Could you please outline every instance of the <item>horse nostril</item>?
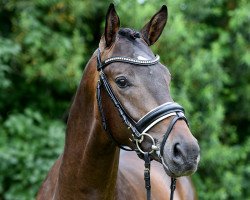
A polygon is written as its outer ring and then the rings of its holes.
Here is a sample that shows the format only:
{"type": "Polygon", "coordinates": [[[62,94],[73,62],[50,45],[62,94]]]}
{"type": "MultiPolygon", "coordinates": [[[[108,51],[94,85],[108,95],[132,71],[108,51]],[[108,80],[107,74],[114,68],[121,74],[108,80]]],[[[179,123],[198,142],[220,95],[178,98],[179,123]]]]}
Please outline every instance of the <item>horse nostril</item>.
{"type": "Polygon", "coordinates": [[[175,163],[182,164],[186,162],[196,162],[198,161],[199,153],[199,146],[197,145],[191,144],[193,145],[186,143],[178,143],[178,142],[174,144],[172,148],[173,148],[172,151],[173,160],[175,163]]]}
{"type": "Polygon", "coordinates": [[[183,146],[183,144],[177,143],[173,146],[173,158],[172,158],[173,160],[176,164],[180,165],[184,164],[184,163],[186,159],[186,154],[185,150],[183,146]]]}
{"type": "Polygon", "coordinates": [[[173,148],[173,153],[174,157],[180,157],[182,154],[180,147],[180,144],[178,143],[176,143],[173,148]]]}

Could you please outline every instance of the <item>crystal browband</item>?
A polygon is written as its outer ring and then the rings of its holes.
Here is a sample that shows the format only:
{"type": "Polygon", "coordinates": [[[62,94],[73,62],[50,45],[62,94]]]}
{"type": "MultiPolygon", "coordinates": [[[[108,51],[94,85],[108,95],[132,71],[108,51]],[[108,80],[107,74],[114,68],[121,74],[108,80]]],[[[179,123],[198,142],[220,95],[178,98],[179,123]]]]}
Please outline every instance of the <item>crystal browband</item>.
{"type": "Polygon", "coordinates": [[[128,63],[136,65],[148,66],[153,65],[159,62],[160,57],[157,54],[155,58],[156,59],[150,60],[139,60],[131,58],[125,57],[113,57],[109,58],[102,62],[101,61],[101,65],[98,66],[98,72],[101,68],[102,69],[106,66],[114,62],[119,62],[128,63]]]}

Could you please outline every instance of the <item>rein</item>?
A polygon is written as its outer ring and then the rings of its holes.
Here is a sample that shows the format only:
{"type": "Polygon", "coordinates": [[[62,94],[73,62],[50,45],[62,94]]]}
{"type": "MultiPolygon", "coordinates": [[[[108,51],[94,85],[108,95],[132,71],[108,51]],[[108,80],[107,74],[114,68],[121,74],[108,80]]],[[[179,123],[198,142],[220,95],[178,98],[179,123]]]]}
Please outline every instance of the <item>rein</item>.
{"type": "MultiPolygon", "coordinates": [[[[145,115],[137,122],[126,112],[119,100],[115,95],[109,82],[104,72],[104,68],[108,65],[115,62],[119,62],[143,66],[149,66],[157,64],[159,62],[159,58],[158,54],[153,60],[137,60],[132,58],[122,57],[113,57],[109,58],[102,62],[100,50],[98,48],[97,55],[97,69],[99,72],[99,80],[97,86],[97,100],[98,106],[102,121],[102,125],[104,129],[108,134],[112,141],[120,148],[127,151],[136,151],[138,157],[144,160],[145,164],[144,174],[145,186],[147,193],[147,200],[151,199],[150,169],[151,155],[154,152],[156,152],[161,161],[164,168],[169,169],[163,158],[164,151],[163,150],[166,143],[167,139],[173,128],[175,124],[178,120],[184,120],[188,126],[188,122],[185,116],[183,107],[178,104],[174,102],[168,102],[161,105],[157,107],[150,111],[145,115]],[[136,149],[131,149],[122,145],[115,139],[108,126],[102,104],[101,91],[103,87],[118,111],[121,118],[123,122],[130,130],[133,138],[132,142],[136,145],[136,149]],[[169,125],[166,132],[163,137],[160,147],[156,146],[155,141],[153,137],[146,132],[161,121],[172,116],[174,116],[169,125]],[[152,141],[151,151],[147,152],[143,151],[140,146],[145,137],[149,137],[152,141]]],[[[171,192],[170,196],[170,200],[173,200],[174,193],[176,186],[176,179],[171,176],[171,184],[170,188],[171,192]]]]}

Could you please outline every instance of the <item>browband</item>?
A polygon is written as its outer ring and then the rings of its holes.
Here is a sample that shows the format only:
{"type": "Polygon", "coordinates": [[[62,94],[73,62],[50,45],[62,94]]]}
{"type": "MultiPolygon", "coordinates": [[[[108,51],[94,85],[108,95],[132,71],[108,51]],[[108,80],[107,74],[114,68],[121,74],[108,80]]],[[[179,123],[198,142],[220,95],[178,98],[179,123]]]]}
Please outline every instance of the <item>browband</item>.
{"type": "Polygon", "coordinates": [[[103,69],[108,65],[115,62],[119,62],[132,64],[136,65],[147,66],[153,65],[159,62],[160,57],[157,54],[155,58],[156,59],[150,60],[138,60],[133,58],[123,57],[113,57],[109,58],[102,62],[101,63],[100,55],[100,51],[98,48],[98,52],[97,56],[98,62],[97,69],[99,72],[102,68],[103,69]]]}

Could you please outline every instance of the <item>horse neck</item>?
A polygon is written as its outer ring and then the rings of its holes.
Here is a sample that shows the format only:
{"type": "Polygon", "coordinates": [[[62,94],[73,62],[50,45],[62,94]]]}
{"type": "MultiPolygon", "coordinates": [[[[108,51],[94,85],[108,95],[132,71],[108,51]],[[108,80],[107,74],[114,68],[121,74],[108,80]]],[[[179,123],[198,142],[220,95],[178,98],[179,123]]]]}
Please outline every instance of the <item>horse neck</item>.
{"type": "Polygon", "coordinates": [[[96,70],[96,63],[94,58],[92,58],[85,68],[85,72],[79,86],[73,103],[70,112],[67,126],[65,147],[60,170],[58,182],[59,188],[59,196],[66,198],[74,196],[76,200],[82,198],[91,199],[95,198],[100,199],[113,199],[110,197],[114,197],[114,191],[118,167],[119,151],[111,142],[104,131],[100,123],[98,109],[96,101],[96,85],[98,77],[96,70]]]}

